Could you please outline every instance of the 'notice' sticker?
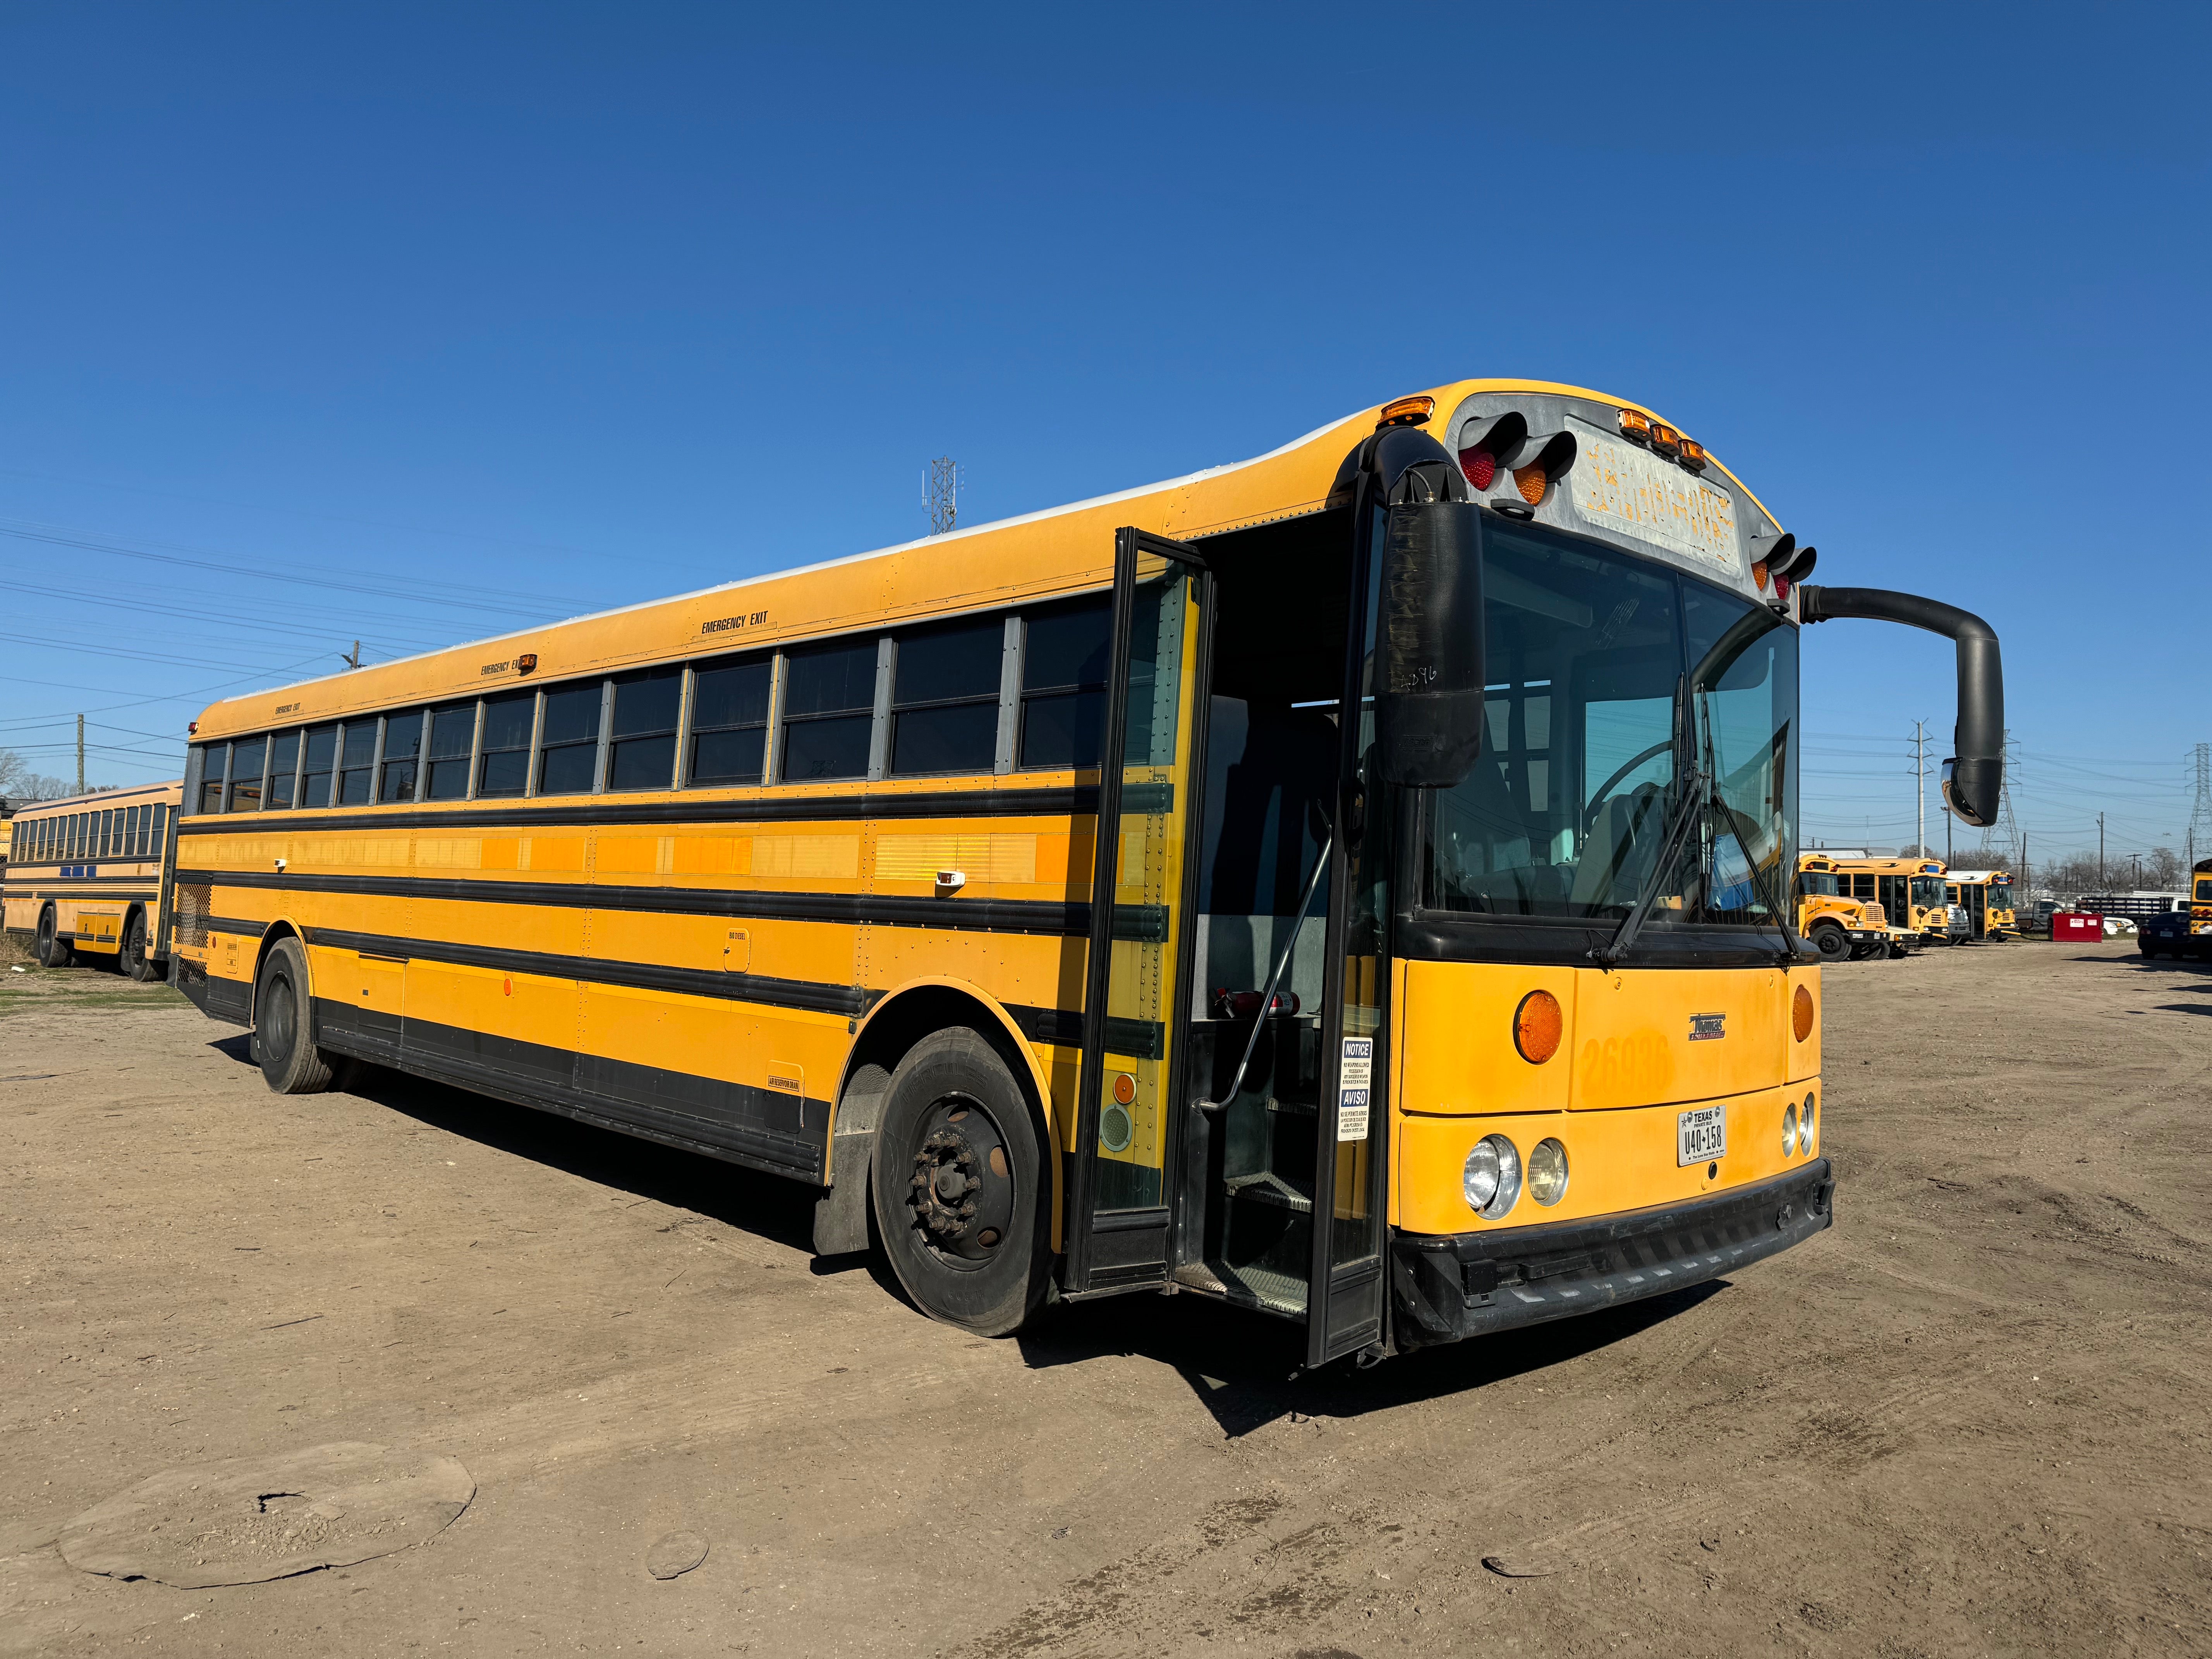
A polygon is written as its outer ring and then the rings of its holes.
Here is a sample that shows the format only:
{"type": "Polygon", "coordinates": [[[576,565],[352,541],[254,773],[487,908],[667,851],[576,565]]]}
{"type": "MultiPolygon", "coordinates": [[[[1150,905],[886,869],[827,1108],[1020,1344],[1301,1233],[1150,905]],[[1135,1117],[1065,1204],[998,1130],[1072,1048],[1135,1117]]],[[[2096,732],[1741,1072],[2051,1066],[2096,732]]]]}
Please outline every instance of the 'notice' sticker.
{"type": "Polygon", "coordinates": [[[1340,1142],[1364,1140],[1368,1137],[1374,1039],[1370,1037],[1347,1037],[1342,1040],[1337,1138],[1340,1142]]]}

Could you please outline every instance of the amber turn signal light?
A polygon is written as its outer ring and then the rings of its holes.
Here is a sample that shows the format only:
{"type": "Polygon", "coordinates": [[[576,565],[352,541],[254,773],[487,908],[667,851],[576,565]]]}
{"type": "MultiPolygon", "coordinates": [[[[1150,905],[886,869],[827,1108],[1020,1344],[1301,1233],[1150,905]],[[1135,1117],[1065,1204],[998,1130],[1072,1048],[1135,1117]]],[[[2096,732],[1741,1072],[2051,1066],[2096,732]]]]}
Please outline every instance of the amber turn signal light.
{"type": "Polygon", "coordinates": [[[1425,394],[1396,399],[1384,406],[1378,419],[1377,430],[1392,426],[1424,424],[1433,416],[1435,399],[1425,394]]]}
{"type": "Polygon", "coordinates": [[[1796,990],[1793,1000],[1792,1024],[1796,1039],[1800,1042],[1807,1041],[1813,1030],[1814,1020],[1814,1001],[1808,988],[1801,984],[1796,990]]]}
{"type": "Polygon", "coordinates": [[[1514,1036],[1516,1050],[1531,1064],[1544,1064],[1557,1052],[1564,1034],[1563,1013],[1558,1000],[1548,991],[1536,990],[1526,994],[1516,1008],[1514,1018],[1514,1036]]]}

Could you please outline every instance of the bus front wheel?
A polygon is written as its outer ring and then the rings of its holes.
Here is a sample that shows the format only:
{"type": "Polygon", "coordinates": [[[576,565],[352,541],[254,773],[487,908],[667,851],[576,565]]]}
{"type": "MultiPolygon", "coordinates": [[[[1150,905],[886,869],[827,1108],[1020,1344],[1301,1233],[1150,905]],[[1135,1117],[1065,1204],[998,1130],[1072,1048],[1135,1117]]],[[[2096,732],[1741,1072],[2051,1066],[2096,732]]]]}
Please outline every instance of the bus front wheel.
{"type": "Polygon", "coordinates": [[[264,959],[255,993],[255,1022],[251,1036],[252,1055],[260,1066],[270,1090],[280,1094],[308,1094],[327,1090],[335,1076],[332,1058],[313,1043],[304,951],[295,938],[281,939],[264,959]]]}
{"type": "Polygon", "coordinates": [[[58,919],[56,909],[50,904],[41,911],[38,927],[34,952],[36,959],[42,967],[56,969],[70,966],[74,953],[71,943],[58,937],[58,919]]]}
{"type": "Polygon", "coordinates": [[[932,1033],[909,1051],[893,1073],[878,1133],[871,1186],[878,1229],[896,1278],[917,1305],[930,1316],[981,1335],[1002,1336],[1019,1328],[1046,1296],[1052,1267],[1043,1150],[1037,1121],[1006,1063],[981,1036],[964,1027],[932,1033]]]}
{"type": "Polygon", "coordinates": [[[1848,959],[1851,953],[1851,942],[1841,928],[1831,926],[1817,927],[1814,930],[1813,941],[1825,963],[1836,963],[1848,959]]]}

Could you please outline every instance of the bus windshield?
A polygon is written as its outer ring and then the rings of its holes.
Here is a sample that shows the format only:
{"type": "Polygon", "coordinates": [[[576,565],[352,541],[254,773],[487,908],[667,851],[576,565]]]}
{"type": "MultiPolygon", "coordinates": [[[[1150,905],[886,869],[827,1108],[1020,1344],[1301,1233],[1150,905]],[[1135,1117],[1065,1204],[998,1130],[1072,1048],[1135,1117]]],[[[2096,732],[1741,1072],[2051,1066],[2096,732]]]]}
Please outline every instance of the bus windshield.
{"type": "Polygon", "coordinates": [[[1992,882],[1989,888],[1987,902],[1992,908],[2010,909],[2013,904],[2012,891],[2008,881],[1992,882]]]}
{"type": "Polygon", "coordinates": [[[1532,526],[1485,526],[1487,678],[1483,754],[1461,784],[1426,793],[1422,878],[1426,908],[1479,915],[1618,920],[1649,896],[1649,927],[1699,923],[1774,927],[1795,860],[1796,637],[1771,611],[1644,560],[1532,526]],[[1655,868],[1682,811],[1702,818],[1681,835],[1668,870],[1655,868]]]}
{"type": "Polygon", "coordinates": [[[1941,878],[1930,876],[1916,876],[1911,878],[1911,899],[1914,903],[1927,906],[1939,906],[1947,903],[1946,890],[1947,884],[1941,878]]]}
{"type": "Polygon", "coordinates": [[[1801,878],[1803,891],[1808,895],[1834,896],[1840,896],[1838,878],[1833,873],[1807,873],[1801,878]]]}

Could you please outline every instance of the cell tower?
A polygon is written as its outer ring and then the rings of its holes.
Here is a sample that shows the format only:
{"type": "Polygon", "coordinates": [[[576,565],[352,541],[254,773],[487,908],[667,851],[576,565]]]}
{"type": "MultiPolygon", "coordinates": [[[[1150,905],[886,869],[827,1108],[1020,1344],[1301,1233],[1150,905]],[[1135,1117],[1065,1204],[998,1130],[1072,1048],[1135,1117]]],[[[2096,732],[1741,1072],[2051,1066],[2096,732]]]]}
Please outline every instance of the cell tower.
{"type": "Polygon", "coordinates": [[[2199,856],[2212,855],[2212,743],[2200,742],[2194,746],[2194,802],[2187,837],[2187,860],[2192,867],[2199,856]]]}
{"type": "Polygon", "coordinates": [[[957,500],[960,482],[960,470],[951,457],[939,457],[931,462],[927,492],[927,504],[933,535],[940,535],[954,530],[957,521],[957,500]]]}
{"type": "Polygon", "coordinates": [[[2001,867],[2009,871],[2016,869],[2021,861],[2021,830],[2012,805],[2013,783],[2018,767],[2018,751],[2014,734],[2008,728],[2005,733],[2003,780],[2001,791],[1999,815],[1994,823],[1984,829],[1978,855],[1985,867],[2001,867]]]}

